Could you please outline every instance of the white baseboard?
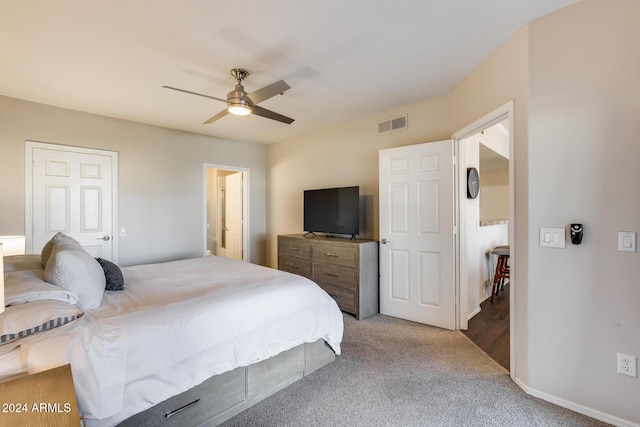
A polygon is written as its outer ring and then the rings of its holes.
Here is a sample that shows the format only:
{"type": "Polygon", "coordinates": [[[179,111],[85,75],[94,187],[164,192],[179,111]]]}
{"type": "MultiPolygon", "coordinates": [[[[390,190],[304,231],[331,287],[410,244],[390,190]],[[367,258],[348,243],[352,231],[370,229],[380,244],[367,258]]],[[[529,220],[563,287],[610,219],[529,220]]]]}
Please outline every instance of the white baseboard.
{"type": "Polygon", "coordinates": [[[517,378],[514,378],[514,382],[523,390],[528,394],[559,406],[604,422],[620,427],[640,427],[640,424],[639,424],[590,408],[581,405],[537,390],[529,387],[523,382],[517,378]]]}
{"type": "Polygon", "coordinates": [[[478,305],[477,309],[472,312],[468,315],[467,320],[469,320],[479,313],[480,313],[481,309],[480,305],[479,307],[478,305]]]}

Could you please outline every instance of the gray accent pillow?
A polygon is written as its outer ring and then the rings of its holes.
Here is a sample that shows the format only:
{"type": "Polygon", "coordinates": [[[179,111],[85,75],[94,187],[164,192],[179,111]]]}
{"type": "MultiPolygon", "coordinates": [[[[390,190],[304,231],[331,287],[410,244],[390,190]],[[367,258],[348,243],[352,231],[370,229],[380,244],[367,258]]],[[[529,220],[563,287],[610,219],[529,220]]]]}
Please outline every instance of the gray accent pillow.
{"type": "Polygon", "coordinates": [[[106,290],[113,291],[117,291],[124,290],[124,278],[121,269],[114,263],[108,260],[100,258],[95,258],[103,269],[106,281],[106,290]]]}

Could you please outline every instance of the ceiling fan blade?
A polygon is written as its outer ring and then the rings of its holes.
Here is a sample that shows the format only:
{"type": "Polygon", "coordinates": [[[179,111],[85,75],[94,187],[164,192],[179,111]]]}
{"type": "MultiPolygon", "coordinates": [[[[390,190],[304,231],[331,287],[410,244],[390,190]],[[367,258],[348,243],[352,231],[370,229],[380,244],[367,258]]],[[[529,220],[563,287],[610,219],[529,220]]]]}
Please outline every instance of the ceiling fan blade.
{"type": "Polygon", "coordinates": [[[202,124],[210,124],[214,122],[228,114],[228,111],[225,107],[225,109],[221,111],[207,120],[202,124]]]}
{"type": "Polygon", "coordinates": [[[288,84],[282,80],[279,81],[247,94],[247,95],[254,105],[259,103],[276,95],[282,93],[290,88],[288,84]]]}
{"type": "Polygon", "coordinates": [[[290,118],[274,112],[258,106],[254,105],[252,108],[252,114],[253,114],[278,121],[288,124],[290,124],[295,120],[290,118]]]}
{"type": "Polygon", "coordinates": [[[182,89],[169,86],[163,86],[161,87],[165,88],[186,93],[199,96],[208,98],[224,102],[226,103],[228,101],[225,99],[223,99],[207,95],[194,92],[182,89]]]}

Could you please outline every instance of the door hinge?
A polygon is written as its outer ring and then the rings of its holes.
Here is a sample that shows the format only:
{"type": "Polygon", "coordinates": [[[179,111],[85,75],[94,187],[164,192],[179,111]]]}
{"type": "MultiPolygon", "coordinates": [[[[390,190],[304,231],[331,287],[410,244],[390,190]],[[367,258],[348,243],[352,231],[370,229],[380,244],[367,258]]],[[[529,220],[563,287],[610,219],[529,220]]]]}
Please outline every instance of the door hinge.
{"type": "Polygon", "coordinates": [[[457,164],[457,158],[454,154],[454,156],[452,156],[453,166],[456,166],[457,164]]]}
{"type": "Polygon", "coordinates": [[[453,235],[456,236],[458,232],[458,227],[454,225],[453,228],[453,235]]]}

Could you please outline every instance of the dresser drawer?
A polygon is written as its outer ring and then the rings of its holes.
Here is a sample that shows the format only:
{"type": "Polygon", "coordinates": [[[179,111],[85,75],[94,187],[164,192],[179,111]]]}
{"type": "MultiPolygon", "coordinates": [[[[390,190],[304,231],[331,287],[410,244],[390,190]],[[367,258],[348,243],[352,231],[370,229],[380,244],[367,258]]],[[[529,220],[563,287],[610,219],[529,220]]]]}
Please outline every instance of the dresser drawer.
{"type": "Polygon", "coordinates": [[[352,290],[330,284],[322,283],[317,284],[328,293],[337,303],[340,309],[347,312],[352,313],[356,313],[356,299],[355,290],[352,290]]]}
{"type": "Polygon", "coordinates": [[[279,255],[288,257],[291,256],[299,257],[300,258],[311,259],[312,250],[311,249],[311,242],[302,238],[294,238],[286,236],[278,236],[278,251],[279,255]]]}
{"type": "Polygon", "coordinates": [[[280,253],[278,261],[278,269],[281,270],[311,278],[312,276],[311,260],[307,258],[308,259],[303,259],[295,257],[286,257],[281,255],[280,253]]]}
{"type": "Polygon", "coordinates": [[[344,246],[333,244],[329,242],[317,242],[314,249],[314,261],[326,261],[345,265],[354,266],[357,258],[357,248],[353,245],[344,246]]]}
{"type": "Polygon", "coordinates": [[[327,263],[321,262],[315,262],[313,272],[313,279],[318,282],[333,284],[355,290],[357,285],[356,280],[356,272],[352,267],[327,263]]]}

